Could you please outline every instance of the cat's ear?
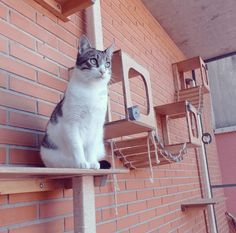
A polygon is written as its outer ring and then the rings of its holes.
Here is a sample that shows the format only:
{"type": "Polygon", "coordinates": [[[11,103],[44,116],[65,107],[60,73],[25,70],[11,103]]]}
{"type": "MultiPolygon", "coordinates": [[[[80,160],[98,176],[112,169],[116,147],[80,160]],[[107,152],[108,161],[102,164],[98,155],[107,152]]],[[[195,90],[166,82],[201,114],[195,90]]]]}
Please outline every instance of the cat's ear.
{"type": "Polygon", "coordinates": [[[78,47],[79,54],[83,54],[85,50],[90,49],[88,48],[92,48],[91,47],[90,43],[88,39],[85,35],[82,35],[79,40],[79,49],[78,47]]]}
{"type": "Polygon", "coordinates": [[[115,46],[114,39],[112,43],[105,51],[106,53],[109,57],[112,57],[113,51],[114,53],[115,46]]]}

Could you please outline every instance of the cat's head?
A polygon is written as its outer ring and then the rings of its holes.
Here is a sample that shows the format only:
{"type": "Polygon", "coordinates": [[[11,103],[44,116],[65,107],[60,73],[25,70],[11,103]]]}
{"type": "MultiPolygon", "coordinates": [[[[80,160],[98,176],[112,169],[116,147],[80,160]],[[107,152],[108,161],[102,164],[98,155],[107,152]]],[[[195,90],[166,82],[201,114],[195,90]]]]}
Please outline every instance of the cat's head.
{"type": "Polygon", "coordinates": [[[90,43],[86,36],[82,35],[80,38],[79,42],[79,46],[77,58],[76,63],[76,68],[79,69],[81,77],[77,77],[84,80],[80,81],[87,82],[102,82],[107,84],[109,82],[111,75],[111,67],[112,63],[111,61],[114,47],[114,43],[109,47],[103,51],[101,51],[91,47],[90,43]]]}

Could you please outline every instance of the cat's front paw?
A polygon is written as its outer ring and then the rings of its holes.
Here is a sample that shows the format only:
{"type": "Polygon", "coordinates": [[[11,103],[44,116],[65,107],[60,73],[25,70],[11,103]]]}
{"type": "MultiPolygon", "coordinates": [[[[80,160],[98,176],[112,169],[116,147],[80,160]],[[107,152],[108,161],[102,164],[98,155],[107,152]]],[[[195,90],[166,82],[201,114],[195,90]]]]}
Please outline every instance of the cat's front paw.
{"type": "Polygon", "coordinates": [[[90,167],[89,163],[85,161],[86,162],[82,162],[78,163],[78,168],[83,169],[89,169],[90,167]]]}
{"type": "Polygon", "coordinates": [[[91,162],[90,165],[90,169],[100,169],[100,163],[98,162],[91,162]]]}

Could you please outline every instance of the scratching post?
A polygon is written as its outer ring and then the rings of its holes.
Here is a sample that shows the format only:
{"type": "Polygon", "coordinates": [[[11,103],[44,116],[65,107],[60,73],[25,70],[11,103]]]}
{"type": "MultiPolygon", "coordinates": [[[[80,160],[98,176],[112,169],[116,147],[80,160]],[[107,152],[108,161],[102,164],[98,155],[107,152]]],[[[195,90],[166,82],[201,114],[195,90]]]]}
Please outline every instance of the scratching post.
{"type": "Polygon", "coordinates": [[[96,231],[96,222],[95,197],[94,184],[94,180],[93,176],[82,176],[78,177],[73,177],[72,182],[73,190],[73,194],[74,216],[74,233],[95,233],[96,231]]]}

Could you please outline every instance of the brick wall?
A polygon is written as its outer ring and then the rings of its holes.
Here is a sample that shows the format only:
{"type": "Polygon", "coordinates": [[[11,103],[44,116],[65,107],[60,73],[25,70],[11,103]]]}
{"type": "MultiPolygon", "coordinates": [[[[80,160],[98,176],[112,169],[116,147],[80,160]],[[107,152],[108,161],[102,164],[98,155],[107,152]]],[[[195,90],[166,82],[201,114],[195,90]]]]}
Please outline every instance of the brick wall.
{"type": "MultiPolygon", "coordinates": [[[[31,165],[42,166],[39,156],[38,149],[49,116],[57,102],[61,99],[69,78],[68,69],[74,64],[77,51],[78,37],[85,32],[86,25],[84,12],[73,15],[70,22],[64,23],[29,0],[20,1],[8,0],[0,0],[0,115],[0,163],[14,165],[31,165]]],[[[174,232],[207,232],[205,212],[201,209],[191,210],[183,213],[180,209],[180,203],[185,199],[193,197],[200,197],[201,193],[197,162],[199,153],[190,149],[183,163],[161,166],[154,169],[154,183],[150,182],[148,169],[133,171],[128,175],[118,175],[118,182],[120,190],[118,194],[118,216],[115,215],[115,204],[112,180],[104,187],[96,188],[96,200],[97,232],[157,232],[161,233],[174,232]]],[[[184,58],[183,54],[145,8],[141,1],[133,0],[129,1],[121,0],[117,1],[101,0],[104,39],[105,47],[109,45],[114,37],[117,49],[122,49],[150,72],[154,104],[158,105],[174,101],[174,88],[171,64],[184,58]]],[[[42,233],[73,232],[72,203],[72,190],[57,190],[52,192],[4,195],[0,195],[0,233],[42,233]]],[[[221,178],[218,168],[218,161],[214,143],[209,146],[208,154],[213,181],[217,183],[221,178]]],[[[112,94],[113,116],[119,118],[122,113],[122,98],[119,87],[112,86],[111,90],[112,94]]],[[[225,208],[224,204],[217,206],[217,215],[220,222],[220,232],[227,232],[227,225],[223,215],[225,208]]],[[[209,119],[209,108],[204,116],[206,126],[211,130],[209,119]]],[[[134,98],[140,103],[138,95],[134,93],[134,98]]],[[[134,90],[140,88],[139,83],[134,85],[134,90]]],[[[216,195],[223,196],[220,190],[216,195]]],[[[172,132],[179,136],[178,130],[172,132]]]]}

